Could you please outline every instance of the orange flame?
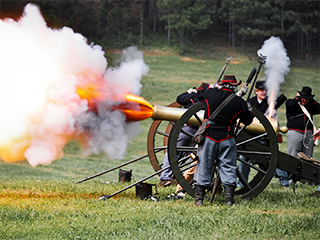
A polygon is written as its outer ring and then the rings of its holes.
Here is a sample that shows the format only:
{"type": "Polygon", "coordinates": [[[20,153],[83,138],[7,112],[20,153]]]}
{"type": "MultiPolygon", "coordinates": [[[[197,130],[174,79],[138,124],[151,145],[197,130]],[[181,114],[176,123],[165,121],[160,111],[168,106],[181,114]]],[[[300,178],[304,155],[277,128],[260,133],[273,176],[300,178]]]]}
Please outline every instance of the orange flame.
{"type": "Polygon", "coordinates": [[[81,99],[85,99],[89,102],[88,103],[89,108],[95,108],[96,102],[102,100],[106,98],[106,94],[103,91],[103,81],[99,82],[95,81],[97,82],[91,83],[93,82],[85,84],[80,87],[79,87],[75,90],[81,99]]]}
{"type": "Polygon", "coordinates": [[[139,121],[152,117],[153,113],[153,106],[142,97],[136,95],[130,94],[128,94],[124,97],[126,98],[126,102],[119,105],[113,108],[116,110],[122,111],[126,116],[127,121],[139,121]]]}
{"type": "MultiPolygon", "coordinates": [[[[90,117],[94,114],[87,114],[86,110],[95,111],[99,105],[106,107],[109,113],[115,104],[116,117],[121,110],[126,115],[128,121],[138,121],[149,117],[152,113],[152,107],[147,101],[137,96],[136,100],[126,94],[130,92],[132,87],[138,83],[143,75],[147,74],[148,68],[141,57],[141,52],[134,48],[124,53],[125,61],[111,72],[101,46],[89,44],[87,39],[80,34],[67,27],[56,29],[48,27],[42,16],[39,8],[33,4],[27,4],[19,22],[12,19],[0,20],[0,29],[3,36],[0,41],[1,51],[0,59],[1,67],[1,87],[2,91],[0,95],[2,100],[0,122],[1,131],[0,138],[0,160],[8,162],[26,160],[34,167],[39,164],[48,165],[54,160],[63,157],[63,149],[66,143],[71,140],[80,140],[84,147],[84,155],[102,151],[114,159],[123,157],[129,140],[137,134],[133,133],[119,147],[120,151],[116,150],[115,156],[111,156],[115,151],[113,147],[106,148],[104,144],[116,144],[124,139],[114,134],[110,136],[104,133],[110,129],[106,127],[100,131],[90,128],[90,124],[96,123],[100,128],[110,123],[106,121],[95,121],[95,115],[87,122],[79,122],[85,117],[90,117]],[[125,77],[127,77],[129,85],[124,82],[122,86],[118,84],[122,81],[114,82],[115,78],[121,79],[125,77]],[[134,52],[139,52],[135,58],[131,56],[134,52]]],[[[121,123],[111,123],[108,127],[117,126],[121,128],[127,127],[121,123]]],[[[106,118],[110,116],[100,116],[106,118]]]]}
{"type": "MultiPolygon", "coordinates": [[[[112,97],[115,99],[112,99],[121,103],[112,107],[112,110],[118,110],[122,112],[126,115],[126,121],[140,121],[152,117],[153,113],[153,106],[147,101],[143,97],[128,93],[130,94],[125,95],[124,101],[122,96],[112,97]]],[[[102,84],[96,83],[97,82],[89,84],[77,88],[76,92],[82,99],[86,99],[91,110],[96,111],[96,103],[101,100],[104,100],[106,94],[102,92],[102,84]]]]}

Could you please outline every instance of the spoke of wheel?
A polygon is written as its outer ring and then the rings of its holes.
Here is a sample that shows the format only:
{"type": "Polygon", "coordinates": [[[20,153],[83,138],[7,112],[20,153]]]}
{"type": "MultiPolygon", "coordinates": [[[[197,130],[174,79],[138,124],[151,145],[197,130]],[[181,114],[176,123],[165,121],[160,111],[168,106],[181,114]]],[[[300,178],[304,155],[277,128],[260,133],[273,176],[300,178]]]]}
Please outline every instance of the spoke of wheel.
{"type": "Polygon", "coordinates": [[[194,147],[190,147],[180,146],[175,149],[179,152],[190,152],[194,151],[194,147]]]}
{"type": "Polygon", "coordinates": [[[261,174],[266,174],[266,173],[263,169],[259,168],[254,165],[251,164],[246,161],[239,158],[238,157],[238,161],[240,161],[250,167],[256,170],[257,171],[263,173],[261,174]]]}
{"type": "Polygon", "coordinates": [[[168,137],[169,137],[169,134],[166,133],[158,130],[157,129],[156,133],[163,136],[168,137]]]}
{"type": "Polygon", "coordinates": [[[240,172],[238,168],[237,169],[237,173],[236,171],[237,175],[237,176],[242,184],[243,184],[244,188],[246,188],[248,190],[252,190],[252,188],[249,184],[243,177],[240,172]]]}
{"type": "MultiPolygon", "coordinates": [[[[193,164],[187,167],[182,169],[180,167],[180,171],[183,172],[197,165],[196,163],[194,164],[193,164]]],[[[191,162],[187,164],[193,163],[191,162]]]]}
{"type": "Polygon", "coordinates": [[[237,138],[246,127],[246,125],[244,125],[244,127],[243,125],[239,131],[237,131],[235,138],[237,138]]]}
{"type": "MultiPolygon", "coordinates": [[[[179,167],[181,168],[188,165],[189,163],[190,165],[190,162],[186,162],[186,163],[180,165],[179,167]]],[[[187,170],[189,168],[184,169],[187,170]]],[[[181,160],[182,159],[178,160],[181,161],[181,160]]],[[[196,164],[195,163],[195,165],[196,165],[196,164]]],[[[180,170],[180,172],[181,172],[181,171],[180,170]]]]}
{"type": "MultiPolygon", "coordinates": [[[[153,148],[155,149],[154,153],[157,153],[163,150],[164,149],[159,149],[153,148]]],[[[161,168],[163,164],[164,163],[160,163],[159,166],[161,168]]]]}
{"type": "Polygon", "coordinates": [[[182,129],[181,132],[188,136],[192,138],[194,135],[182,129]]]}
{"type": "Polygon", "coordinates": [[[245,141],[240,142],[236,144],[237,147],[242,146],[240,145],[246,144],[250,142],[254,141],[260,138],[264,137],[268,135],[268,133],[263,133],[263,134],[253,137],[245,141]]]}
{"type": "Polygon", "coordinates": [[[200,124],[201,126],[202,122],[198,115],[197,114],[196,112],[194,115],[194,116],[200,124]]]}
{"type": "Polygon", "coordinates": [[[158,147],[154,147],[154,150],[158,150],[159,151],[168,149],[167,148],[167,146],[162,146],[158,147]]]}
{"type": "Polygon", "coordinates": [[[190,155],[186,155],[185,157],[179,158],[178,162],[179,161],[180,162],[190,158],[190,155]]]}
{"type": "Polygon", "coordinates": [[[271,152],[260,152],[250,151],[238,150],[237,153],[242,154],[240,153],[245,154],[257,155],[270,156],[271,154],[271,152]]]}

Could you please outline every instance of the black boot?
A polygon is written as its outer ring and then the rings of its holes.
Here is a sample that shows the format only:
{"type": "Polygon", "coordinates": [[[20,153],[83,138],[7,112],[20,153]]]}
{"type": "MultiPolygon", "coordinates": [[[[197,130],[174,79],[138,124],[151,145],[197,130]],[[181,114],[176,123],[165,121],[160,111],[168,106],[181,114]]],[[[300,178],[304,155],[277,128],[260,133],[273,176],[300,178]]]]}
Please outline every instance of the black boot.
{"type": "Polygon", "coordinates": [[[194,205],[198,207],[198,206],[202,206],[203,204],[203,200],[205,196],[205,191],[206,187],[202,186],[200,186],[196,185],[195,188],[195,201],[194,205]]]}
{"type": "Polygon", "coordinates": [[[225,196],[226,204],[228,207],[233,205],[234,203],[234,196],[235,186],[228,185],[224,185],[225,196]]]}

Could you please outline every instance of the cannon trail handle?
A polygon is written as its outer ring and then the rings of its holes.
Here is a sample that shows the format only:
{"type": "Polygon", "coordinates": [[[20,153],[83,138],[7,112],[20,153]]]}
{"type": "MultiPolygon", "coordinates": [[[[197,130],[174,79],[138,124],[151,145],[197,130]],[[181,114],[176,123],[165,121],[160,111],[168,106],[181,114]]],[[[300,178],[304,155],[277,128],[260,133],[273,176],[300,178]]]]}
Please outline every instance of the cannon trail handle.
{"type": "Polygon", "coordinates": [[[107,173],[122,167],[124,166],[132,163],[142,159],[148,156],[148,154],[144,154],[146,155],[142,155],[142,156],[137,158],[124,163],[117,166],[104,171],[96,174],[74,182],[72,183],[80,183],[91,179],[107,173]]]}

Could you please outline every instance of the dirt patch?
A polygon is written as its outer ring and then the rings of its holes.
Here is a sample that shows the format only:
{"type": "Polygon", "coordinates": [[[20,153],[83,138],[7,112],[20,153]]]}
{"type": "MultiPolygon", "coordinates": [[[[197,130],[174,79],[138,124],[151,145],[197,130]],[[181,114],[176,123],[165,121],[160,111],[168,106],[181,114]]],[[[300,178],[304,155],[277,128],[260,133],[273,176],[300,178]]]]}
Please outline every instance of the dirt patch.
{"type": "Polygon", "coordinates": [[[161,50],[157,49],[154,49],[150,50],[142,50],[144,55],[155,56],[177,56],[177,54],[173,52],[169,51],[161,50]]]}
{"type": "Polygon", "coordinates": [[[182,58],[183,61],[197,62],[201,62],[204,63],[207,61],[201,60],[196,60],[192,58],[186,57],[182,58]]]}
{"type": "Polygon", "coordinates": [[[182,58],[183,61],[196,61],[194,59],[187,57],[182,58]]]}
{"type": "Polygon", "coordinates": [[[242,62],[240,61],[231,60],[230,63],[233,64],[242,64],[242,62]]]}

